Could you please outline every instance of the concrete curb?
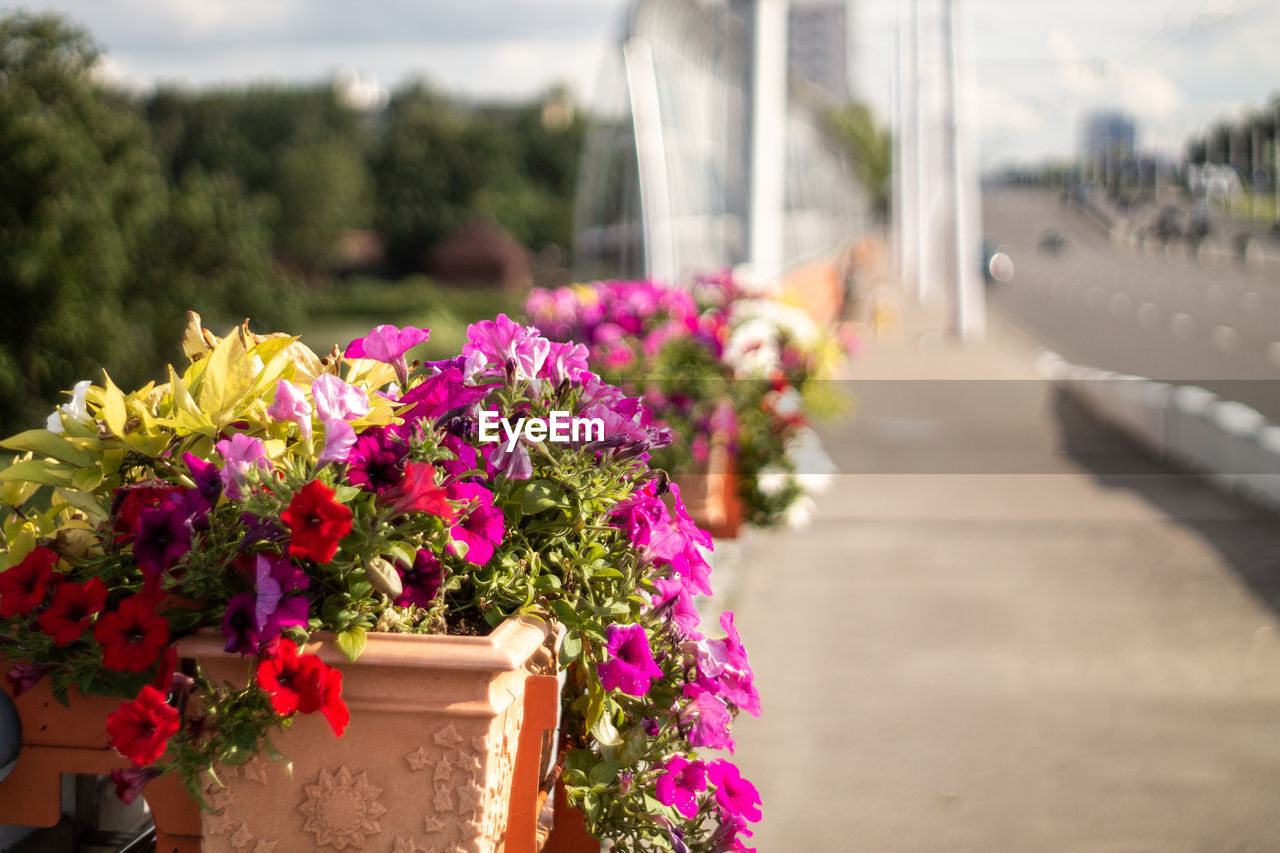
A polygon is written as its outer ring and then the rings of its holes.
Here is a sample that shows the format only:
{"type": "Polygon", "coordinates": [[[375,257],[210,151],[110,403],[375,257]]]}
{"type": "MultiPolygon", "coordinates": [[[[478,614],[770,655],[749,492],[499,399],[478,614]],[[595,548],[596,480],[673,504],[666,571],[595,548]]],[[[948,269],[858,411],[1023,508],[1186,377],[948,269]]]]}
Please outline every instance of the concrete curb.
{"type": "Polygon", "coordinates": [[[1177,386],[1140,377],[1069,364],[1054,352],[1042,351],[1036,355],[1036,369],[1101,420],[1118,429],[1162,460],[1199,474],[1221,488],[1269,510],[1280,512],[1280,428],[1254,409],[1242,403],[1224,400],[1204,388],[1189,385],[1177,386]]]}

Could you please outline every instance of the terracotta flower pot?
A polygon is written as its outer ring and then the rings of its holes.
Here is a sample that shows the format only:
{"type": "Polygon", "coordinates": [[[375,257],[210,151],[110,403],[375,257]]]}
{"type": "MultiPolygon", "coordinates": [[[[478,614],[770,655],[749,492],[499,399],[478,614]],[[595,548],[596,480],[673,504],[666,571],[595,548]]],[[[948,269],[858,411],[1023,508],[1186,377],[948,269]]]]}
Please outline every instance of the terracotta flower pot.
{"type": "MultiPolygon", "coordinates": [[[[58,703],[45,683],[41,683],[14,699],[22,727],[23,745],[12,773],[0,783],[0,824],[45,827],[54,826],[61,817],[61,773],[103,775],[114,769],[130,767],[130,762],[109,747],[105,729],[107,717],[123,699],[69,692],[69,707],[58,703]]],[[[200,853],[200,810],[176,776],[166,776],[147,784],[142,793],[157,824],[157,853],[200,853]]],[[[0,658],[0,671],[6,671],[12,665],[0,658]]]]}
{"type": "MultiPolygon", "coordinates": [[[[305,648],[343,671],[343,695],[352,715],[344,736],[336,737],[320,714],[300,715],[289,729],[272,740],[291,764],[259,756],[242,765],[218,770],[225,787],[211,781],[205,793],[214,810],[203,815],[204,851],[255,851],[365,850],[410,853],[417,851],[533,851],[544,736],[556,727],[557,683],[555,676],[532,674],[553,664],[546,648],[548,624],[528,616],[507,620],[487,637],[370,634],[364,654],[354,665],[318,633],[305,648]]],[[[179,642],[180,653],[199,660],[211,679],[240,685],[250,676],[251,660],[222,652],[223,638],[216,632],[203,632],[179,642]]]]}
{"type": "Polygon", "coordinates": [[[734,459],[728,452],[727,439],[718,433],[712,440],[708,461],[705,470],[674,477],[690,517],[701,527],[710,532],[714,537],[731,539],[738,537],[744,515],[742,501],[738,493],[739,480],[734,459]]]}

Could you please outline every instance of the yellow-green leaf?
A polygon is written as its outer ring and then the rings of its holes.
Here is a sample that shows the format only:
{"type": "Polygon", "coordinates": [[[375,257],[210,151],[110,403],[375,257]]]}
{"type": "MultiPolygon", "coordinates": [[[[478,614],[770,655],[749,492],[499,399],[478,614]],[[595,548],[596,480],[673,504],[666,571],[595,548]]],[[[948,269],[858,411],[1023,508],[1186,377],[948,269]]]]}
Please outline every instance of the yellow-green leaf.
{"type": "Polygon", "coordinates": [[[37,454],[54,458],[81,467],[89,465],[93,462],[91,455],[60,435],[41,429],[34,429],[25,431],[0,442],[0,447],[22,452],[31,451],[37,454]]]}
{"type": "Polygon", "coordinates": [[[104,394],[101,414],[111,432],[118,436],[123,436],[125,432],[125,425],[128,419],[126,402],[123,393],[104,372],[104,394]]]}
{"type": "Polygon", "coordinates": [[[61,463],[52,461],[34,459],[17,462],[0,472],[0,480],[11,481],[21,481],[53,486],[71,486],[72,470],[61,463]]]}

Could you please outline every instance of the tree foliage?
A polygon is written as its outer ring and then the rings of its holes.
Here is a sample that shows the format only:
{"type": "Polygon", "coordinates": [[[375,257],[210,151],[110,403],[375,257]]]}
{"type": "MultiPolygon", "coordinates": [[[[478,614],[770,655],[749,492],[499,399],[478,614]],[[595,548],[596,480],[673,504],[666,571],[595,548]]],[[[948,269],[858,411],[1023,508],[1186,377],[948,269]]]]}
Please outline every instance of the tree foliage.
{"type": "Polygon", "coordinates": [[[7,430],[34,423],[48,413],[60,390],[105,368],[122,381],[137,382],[155,372],[159,360],[175,357],[184,309],[193,308],[221,317],[235,317],[249,309],[266,322],[287,316],[287,289],[275,278],[263,241],[253,234],[262,225],[233,192],[196,181],[171,189],[149,144],[147,126],[129,104],[100,90],[90,76],[99,51],[87,33],[56,16],[17,13],[0,19],[0,184],[0,288],[7,304],[0,316],[0,428],[7,430]],[[200,216],[215,207],[221,216],[200,216]]]}
{"type": "Polygon", "coordinates": [[[862,103],[852,103],[830,111],[826,117],[828,127],[852,161],[857,176],[868,192],[873,208],[880,217],[887,215],[891,196],[892,150],[892,137],[889,129],[880,125],[870,107],[862,103]]]}

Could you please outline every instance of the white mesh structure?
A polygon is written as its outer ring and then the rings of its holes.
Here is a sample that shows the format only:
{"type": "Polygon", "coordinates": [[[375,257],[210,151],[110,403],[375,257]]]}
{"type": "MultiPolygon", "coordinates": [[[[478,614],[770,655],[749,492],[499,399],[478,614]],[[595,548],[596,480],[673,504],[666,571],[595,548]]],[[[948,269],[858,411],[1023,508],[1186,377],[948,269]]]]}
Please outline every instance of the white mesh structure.
{"type": "MultiPolygon", "coordinates": [[[[619,276],[679,280],[691,273],[734,266],[747,259],[750,26],[733,5],[695,0],[634,0],[622,36],[604,72],[596,105],[597,123],[589,135],[582,163],[576,207],[575,272],[579,279],[619,276]]],[[[821,130],[820,103],[801,82],[790,85],[787,125],[786,201],[783,241],[785,260],[791,266],[830,253],[868,227],[866,198],[821,130]]]]}

